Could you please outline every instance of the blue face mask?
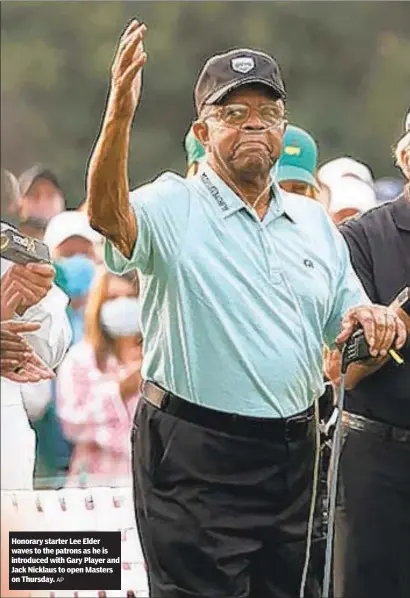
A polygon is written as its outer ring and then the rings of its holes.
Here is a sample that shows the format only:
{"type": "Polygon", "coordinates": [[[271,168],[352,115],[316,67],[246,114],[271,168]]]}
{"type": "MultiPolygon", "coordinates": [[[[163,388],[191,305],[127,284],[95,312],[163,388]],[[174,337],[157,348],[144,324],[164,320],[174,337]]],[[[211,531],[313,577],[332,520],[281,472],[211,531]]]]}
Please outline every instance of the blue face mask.
{"type": "Polygon", "coordinates": [[[93,261],[83,255],[75,255],[68,258],[63,258],[58,261],[58,266],[62,275],[62,287],[65,292],[71,299],[85,297],[88,293],[95,274],[96,267],[93,261]]]}

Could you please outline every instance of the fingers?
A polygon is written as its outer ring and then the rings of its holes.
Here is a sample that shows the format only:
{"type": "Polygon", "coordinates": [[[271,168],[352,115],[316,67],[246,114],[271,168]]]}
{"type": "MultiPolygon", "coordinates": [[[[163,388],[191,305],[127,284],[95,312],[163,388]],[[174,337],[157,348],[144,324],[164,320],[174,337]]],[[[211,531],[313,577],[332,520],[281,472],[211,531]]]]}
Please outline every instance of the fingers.
{"type": "Polygon", "coordinates": [[[397,330],[396,317],[393,311],[387,309],[382,311],[384,312],[376,324],[376,344],[378,335],[380,335],[380,340],[379,345],[375,344],[375,350],[378,349],[378,353],[384,358],[387,354],[389,349],[393,346],[396,336],[397,330]]]}
{"type": "Polygon", "coordinates": [[[34,354],[33,354],[25,364],[23,370],[33,374],[33,375],[38,376],[42,379],[52,379],[55,375],[53,371],[45,364],[34,354]]]}
{"type": "Polygon", "coordinates": [[[17,349],[18,350],[8,348],[4,350],[2,346],[1,354],[1,358],[6,360],[15,361],[17,366],[18,365],[25,362],[24,361],[30,357],[31,353],[24,348],[23,350],[17,349]]]}
{"type": "MultiPolygon", "coordinates": [[[[128,68],[133,63],[134,65],[134,60],[139,61],[140,57],[138,54],[138,47],[141,43],[140,54],[143,53],[142,41],[145,35],[147,29],[145,25],[134,21],[127,29],[122,38],[119,47],[113,66],[113,74],[115,78],[120,79],[124,75],[128,68]]],[[[139,68],[143,67],[144,62],[139,64],[139,68]]]]}
{"type": "MultiPolygon", "coordinates": [[[[385,356],[387,353],[384,346],[386,335],[389,335],[388,326],[388,318],[386,310],[376,309],[378,308],[372,308],[370,313],[373,321],[374,337],[374,342],[372,347],[369,346],[371,355],[375,357],[379,355],[385,356]]],[[[361,317],[359,317],[359,321],[361,324],[361,317]]],[[[366,340],[368,338],[365,331],[366,340]]],[[[363,328],[365,330],[364,325],[363,328]]]]}
{"type": "Polygon", "coordinates": [[[377,356],[378,352],[374,350],[376,331],[376,323],[372,312],[370,308],[360,308],[356,310],[355,314],[357,321],[363,329],[364,335],[368,345],[370,353],[373,357],[377,356]]]}
{"type": "Polygon", "coordinates": [[[43,299],[51,288],[54,274],[54,268],[43,264],[32,264],[27,266],[15,265],[9,270],[11,283],[13,286],[13,292],[18,294],[19,300],[18,306],[28,307],[36,304],[43,299]],[[39,267],[42,274],[38,273],[39,267]],[[34,265],[36,267],[33,271],[34,265]]]}
{"type": "Polygon", "coordinates": [[[350,312],[348,312],[343,319],[341,325],[341,331],[336,340],[336,344],[342,344],[346,342],[350,337],[353,333],[356,327],[357,323],[356,317],[350,312]]]}
{"type": "Polygon", "coordinates": [[[22,301],[22,297],[18,290],[15,282],[8,277],[1,285],[1,315],[4,320],[10,319],[15,313],[18,309],[22,301]]]}
{"type": "Polygon", "coordinates": [[[43,277],[48,278],[54,279],[55,275],[55,269],[52,265],[48,264],[33,263],[29,263],[24,267],[29,271],[43,277]]]}
{"type": "Polygon", "coordinates": [[[143,46],[142,41],[144,37],[146,30],[146,25],[141,25],[125,42],[123,47],[121,48],[120,61],[124,68],[125,68],[132,62],[134,57],[138,59],[138,56],[135,56],[138,50],[143,51],[143,46]]]}
{"type": "Polygon", "coordinates": [[[26,364],[24,364],[16,368],[12,371],[8,372],[6,376],[9,380],[19,383],[23,383],[36,382],[40,381],[42,379],[39,373],[30,370],[30,368],[27,369],[26,364]]]}
{"type": "Polygon", "coordinates": [[[405,343],[407,338],[407,330],[404,324],[392,309],[382,306],[373,305],[369,306],[356,308],[347,313],[342,322],[342,330],[336,340],[338,344],[345,343],[354,331],[358,323],[362,327],[369,350],[372,357],[385,357],[390,349],[393,345],[398,349],[402,347],[405,343]]]}
{"type": "Polygon", "coordinates": [[[15,280],[16,289],[20,296],[20,300],[24,305],[29,306],[37,304],[40,301],[47,295],[49,288],[41,287],[32,283],[28,281],[15,280]]]}
{"type": "Polygon", "coordinates": [[[51,379],[55,377],[55,373],[34,354],[32,354],[24,364],[20,366],[18,370],[16,371],[7,372],[6,377],[10,380],[21,384],[30,382],[33,383],[51,379]]]}
{"type": "Polygon", "coordinates": [[[6,329],[3,329],[2,325],[1,332],[1,348],[3,349],[8,348],[13,349],[17,349],[20,347],[24,347],[26,343],[24,339],[17,334],[6,329]]]}
{"type": "Polygon", "coordinates": [[[21,301],[21,297],[20,293],[17,288],[16,288],[14,292],[13,293],[8,295],[5,299],[5,306],[9,309],[10,309],[14,312],[15,312],[19,305],[21,301]]]}
{"type": "Polygon", "coordinates": [[[38,373],[28,371],[25,369],[17,372],[12,371],[7,373],[5,377],[12,381],[20,384],[29,383],[34,383],[49,379],[49,378],[45,377],[38,373]]]}
{"type": "MultiPolygon", "coordinates": [[[[118,55],[122,54],[129,46],[129,44],[135,37],[135,35],[140,33],[143,24],[138,22],[139,21],[134,20],[131,24],[126,30],[120,40],[119,47],[118,55]]],[[[146,31],[146,26],[145,29],[146,31]]]]}
{"type": "Polygon", "coordinates": [[[14,338],[14,334],[35,332],[40,329],[41,325],[37,322],[30,322],[10,320],[11,321],[5,321],[1,323],[1,331],[2,335],[5,333],[13,333],[14,338]]]}
{"type": "Polygon", "coordinates": [[[144,52],[126,71],[123,76],[122,81],[126,86],[130,86],[139,70],[143,67],[147,60],[147,54],[144,52]]]}
{"type": "Polygon", "coordinates": [[[10,307],[16,303],[20,300],[19,294],[16,285],[15,281],[9,278],[7,283],[1,285],[2,300],[2,304],[6,307],[10,307]]]}
{"type": "Polygon", "coordinates": [[[16,323],[19,329],[23,328],[23,330],[39,328],[37,324],[27,326],[27,323],[21,323],[22,325],[16,322],[7,322],[2,324],[1,329],[1,361],[5,368],[12,369],[22,364],[32,356],[33,350],[25,339],[15,332],[5,329],[5,326],[16,323]]]}
{"type": "Polygon", "coordinates": [[[406,343],[408,334],[406,326],[402,320],[398,317],[396,319],[396,337],[395,346],[397,349],[401,349],[406,343]]]}
{"type": "Polygon", "coordinates": [[[140,22],[136,19],[132,19],[131,21],[126,28],[121,37],[122,40],[128,37],[136,30],[140,27],[140,22]]]}
{"type": "Polygon", "coordinates": [[[136,33],[141,32],[145,33],[147,29],[145,24],[135,19],[133,19],[126,29],[121,37],[120,42],[120,47],[124,47],[129,40],[133,39],[136,33]]]}
{"type": "Polygon", "coordinates": [[[10,371],[3,374],[5,378],[14,382],[21,384],[39,381],[38,379],[34,380],[32,380],[31,376],[22,372],[17,373],[13,371],[10,371]]]}
{"type": "Polygon", "coordinates": [[[375,335],[375,340],[370,352],[373,357],[377,357],[379,355],[383,357],[387,355],[388,351],[393,345],[398,332],[398,326],[397,317],[391,309],[377,306],[372,306],[371,311],[374,324],[375,335]]]}
{"type": "Polygon", "coordinates": [[[5,372],[13,371],[13,370],[21,364],[18,360],[14,359],[5,358],[2,356],[0,360],[0,366],[2,373],[3,376],[5,372]]]}
{"type": "Polygon", "coordinates": [[[16,265],[12,268],[10,278],[14,281],[19,281],[25,283],[29,283],[37,287],[46,289],[47,291],[51,288],[53,279],[55,274],[54,268],[50,266],[38,264],[29,264],[31,265],[24,266],[16,265]],[[37,270],[41,268],[40,272],[37,270]],[[37,269],[34,269],[35,265],[37,269]]]}
{"type": "Polygon", "coordinates": [[[53,371],[37,354],[33,352],[30,356],[28,360],[28,362],[30,365],[45,371],[46,372],[53,375],[53,371]]]}

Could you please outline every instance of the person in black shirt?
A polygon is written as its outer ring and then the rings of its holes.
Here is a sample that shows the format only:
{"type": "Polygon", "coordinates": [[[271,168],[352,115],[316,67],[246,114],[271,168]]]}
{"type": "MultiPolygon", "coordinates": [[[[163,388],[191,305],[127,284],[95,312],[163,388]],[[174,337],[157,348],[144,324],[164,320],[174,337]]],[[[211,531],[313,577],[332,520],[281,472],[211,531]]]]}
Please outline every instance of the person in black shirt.
{"type": "MultiPolygon", "coordinates": [[[[398,367],[389,357],[350,366],[346,382],[347,391],[343,417],[344,441],[341,455],[339,487],[341,499],[336,518],[334,575],[335,596],[348,598],[381,597],[409,598],[410,593],[410,342],[399,352],[406,362],[398,367]]],[[[410,318],[394,301],[399,291],[410,284],[410,181],[401,196],[392,202],[386,203],[339,227],[349,247],[353,266],[371,300],[380,304],[391,305],[400,316],[410,332],[410,318]]],[[[397,161],[406,177],[410,180],[410,127],[398,144],[397,161]]]]}

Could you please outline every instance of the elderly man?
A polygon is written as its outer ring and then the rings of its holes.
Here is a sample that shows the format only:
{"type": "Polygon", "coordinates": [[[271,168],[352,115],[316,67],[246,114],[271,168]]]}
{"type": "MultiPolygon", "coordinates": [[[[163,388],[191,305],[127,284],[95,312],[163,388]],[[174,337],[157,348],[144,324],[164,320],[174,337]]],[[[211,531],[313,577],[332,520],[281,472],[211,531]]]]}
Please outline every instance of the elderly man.
{"type": "MultiPolygon", "coordinates": [[[[410,349],[408,345],[402,352],[404,363],[398,368],[389,357],[377,359],[375,363],[355,365],[350,368],[347,381],[346,411],[344,415],[346,438],[340,465],[343,502],[338,511],[336,541],[335,595],[360,598],[366,596],[407,598],[410,594],[410,521],[409,516],[410,494],[410,349]]],[[[348,222],[340,229],[349,246],[353,266],[371,299],[383,304],[392,304],[410,332],[410,302],[399,305],[394,299],[402,288],[410,285],[410,183],[408,182],[403,195],[396,200],[381,205],[358,219],[348,222]]],[[[404,175],[410,180],[410,125],[397,146],[396,160],[404,175]]],[[[330,374],[337,382],[337,366],[330,374]]]]}
{"type": "Polygon", "coordinates": [[[136,517],[147,566],[151,596],[161,598],[273,596],[294,597],[304,592],[307,576],[306,596],[318,596],[317,584],[307,574],[309,513],[313,518],[313,483],[317,466],[313,404],[322,391],[322,343],[345,342],[357,324],[363,324],[374,356],[385,353],[393,342],[401,346],[405,340],[404,326],[391,310],[370,305],[349,264],[347,248],[319,205],[300,196],[296,201],[270,182],[270,170],[279,156],[285,125],[285,91],[277,63],[269,55],[251,50],[236,50],[211,58],[202,70],[194,90],[198,119],[192,127],[207,154],[196,175],[185,179],[170,173],[129,195],[127,170],[130,130],[141,91],[141,73],[146,60],[143,44],[146,27],[133,20],[123,36],[112,69],[111,91],[104,120],[88,169],[88,204],[91,225],[106,237],[106,261],[111,270],[121,273],[138,268],[142,279],[142,322],[144,339],[143,390],[132,435],[136,517]]]}
{"type": "MultiPolygon", "coordinates": [[[[61,290],[53,286],[54,269],[51,265],[30,263],[24,266],[15,264],[1,257],[1,356],[2,360],[1,379],[1,489],[31,489],[33,484],[34,436],[28,422],[23,402],[29,395],[32,401],[42,394],[42,382],[53,377],[53,370],[61,361],[68,347],[71,338],[69,326],[65,313],[67,298],[61,290]],[[19,453],[18,466],[15,460],[19,453]]],[[[12,227],[2,222],[2,231],[12,227]]]]}

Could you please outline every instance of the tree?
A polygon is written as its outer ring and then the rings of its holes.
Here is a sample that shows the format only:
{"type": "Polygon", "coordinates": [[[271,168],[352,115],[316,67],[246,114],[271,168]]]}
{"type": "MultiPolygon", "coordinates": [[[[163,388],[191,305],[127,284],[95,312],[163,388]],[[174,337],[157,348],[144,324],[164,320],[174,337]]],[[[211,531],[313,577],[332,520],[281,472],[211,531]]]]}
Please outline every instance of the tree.
{"type": "Polygon", "coordinates": [[[369,163],[377,176],[395,173],[390,149],[402,127],[403,116],[409,105],[410,75],[410,4],[401,2],[344,3],[335,2],[71,2],[10,2],[1,4],[1,38],[2,60],[1,87],[2,165],[17,174],[34,163],[42,162],[54,169],[61,179],[71,206],[76,205],[83,197],[87,160],[97,134],[107,93],[109,69],[119,34],[129,19],[135,15],[148,24],[147,48],[149,56],[144,78],[144,92],[133,129],[130,174],[132,187],[150,179],[163,170],[185,171],[182,139],[194,116],[192,90],[199,69],[206,58],[227,48],[250,46],[275,54],[281,65],[289,95],[288,107],[290,120],[311,131],[319,143],[321,161],[340,155],[351,155],[369,163]]]}

